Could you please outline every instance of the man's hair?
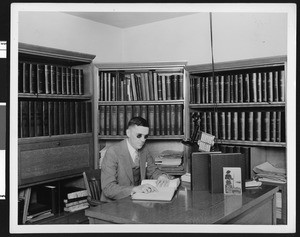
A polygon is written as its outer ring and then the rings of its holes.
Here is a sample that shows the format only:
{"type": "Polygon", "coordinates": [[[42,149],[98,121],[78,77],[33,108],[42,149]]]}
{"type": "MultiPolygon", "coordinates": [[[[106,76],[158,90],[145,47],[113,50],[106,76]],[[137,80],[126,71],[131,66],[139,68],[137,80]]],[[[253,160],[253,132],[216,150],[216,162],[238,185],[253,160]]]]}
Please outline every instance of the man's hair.
{"type": "Polygon", "coordinates": [[[128,128],[135,125],[140,126],[146,127],[150,128],[149,127],[148,121],[141,117],[133,117],[133,119],[132,117],[128,123],[127,128],[128,128]]]}

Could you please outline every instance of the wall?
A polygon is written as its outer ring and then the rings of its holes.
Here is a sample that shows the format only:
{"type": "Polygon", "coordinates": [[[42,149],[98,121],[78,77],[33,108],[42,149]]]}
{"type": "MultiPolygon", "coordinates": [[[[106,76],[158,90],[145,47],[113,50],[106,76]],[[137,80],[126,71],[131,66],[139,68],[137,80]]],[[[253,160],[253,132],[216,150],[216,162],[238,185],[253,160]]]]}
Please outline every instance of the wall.
{"type": "Polygon", "coordinates": [[[55,12],[20,12],[19,17],[19,42],[34,44],[42,46],[51,47],[67,50],[97,55],[94,61],[95,63],[102,62],[120,61],[122,56],[122,44],[121,31],[119,28],[110,26],[79,18],[65,13],[55,12]]]}
{"type": "MultiPolygon", "coordinates": [[[[124,30],[124,44],[123,48],[124,52],[124,61],[158,61],[187,60],[190,65],[196,64],[211,63],[211,55],[209,17],[209,13],[198,13],[192,15],[180,17],[163,21],[130,28],[124,30]]],[[[287,15],[283,13],[213,13],[212,16],[214,51],[214,58],[215,62],[219,62],[260,57],[265,57],[279,55],[283,55],[287,53],[287,15]]]]}

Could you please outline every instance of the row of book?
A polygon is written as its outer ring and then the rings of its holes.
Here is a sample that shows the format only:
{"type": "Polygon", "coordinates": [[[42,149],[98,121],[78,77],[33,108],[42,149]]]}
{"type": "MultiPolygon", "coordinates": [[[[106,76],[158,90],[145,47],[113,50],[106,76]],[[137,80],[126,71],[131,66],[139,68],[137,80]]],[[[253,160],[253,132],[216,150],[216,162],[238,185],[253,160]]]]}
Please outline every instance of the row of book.
{"type": "Polygon", "coordinates": [[[92,132],[92,111],[91,102],[85,101],[73,101],[39,100],[21,100],[18,104],[18,121],[19,129],[18,136],[19,138],[43,136],[60,135],[65,134],[88,133],[92,132]]]}
{"type": "Polygon", "coordinates": [[[19,93],[44,94],[52,94],[75,95],[84,95],[84,81],[83,70],[64,66],[51,65],[47,64],[39,64],[24,62],[20,62],[18,70],[18,89],[19,93]]]}
{"type": "Polygon", "coordinates": [[[182,151],[166,150],[162,152],[154,158],[155,162],[156,165],[160,165],[162,167],[174,166],[178,166],[182,164],[183,154],[183,152],[182,151]]]}
{"type": "MultiPolygon", "coordinates": [[[[251,111],[233,112],[229,111],[223,112],[221,111],[217,112],[211,111],[213,112],[197,112],[200,119],[199,125],[201,131],[214,135],[216,139],[229,140],[255,141],[278,142],[285,142],[285,113],[282,111],[254,111],[256,112],[251,111]]],[[[191,125],[191,132],[193,132],[195,125],[191,125]]]]}
{"type": "Polygon", "coordinates": [[[159,105],[114,105],[110,106],[106,105],[99,105],[99,135],[126,135],[127,124],[132,117],[140,116],[147,120],[149,124],[149,135],[159,136],[160,135],[183,135],[183,105],[179,104],[163,104],[159,105]]]}
{"type": "Polygon", "coordinates": [[[63,210],[66,212],[73,212],[88,208],[89,206],[87,199],[88,194],[86,189],[75,187],[69,187],[64,191],[68,190],[68,192],[63,200],[64,204],[63,206],[63,210]]]}
{"type": "Polygon", "coordinates": [[[159,73],[151,70],[146,72],[132,73],[110,72],[100,72],[99,95],[99,101],[130,101],[175,100],[183,100],[183,75],[181,72],[175,73],[159,73]]]}
{"type": "Polygon", "coordinates": [[[281,102],[285,101],[285,72],[282,70],[277,70],[273,71],[255,72],[234,74],[216,75],[213,79],[213,76],[198,76],[194,75],[190,76],[190,102],[193,104],[222,103],[237,103],[260,102],[281,102]]]}

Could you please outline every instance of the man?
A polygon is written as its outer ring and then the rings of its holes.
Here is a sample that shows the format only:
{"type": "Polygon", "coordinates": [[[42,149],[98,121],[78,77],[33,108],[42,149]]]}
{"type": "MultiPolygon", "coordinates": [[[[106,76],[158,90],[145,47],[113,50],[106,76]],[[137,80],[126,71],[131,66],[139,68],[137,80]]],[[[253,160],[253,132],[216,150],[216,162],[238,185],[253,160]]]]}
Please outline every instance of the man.
{"type": "Polygon", "coordinates": [[[146,146],[144,146],[149,133],[149,125],[147,121],[141,117],[134,117],[129,121],[126,132],[127,138],[120,142],[108,148],[102,162],[101,169],[101,189],[102,187],[101,201],[110,201],[127,197],[135,193],[147,193],[157,191],[157,189],[153,186],[148,184],[144,185],[140,185],[142,179],[157,179],[157,186],[166,186],[169,182],[169,176],[159,170],[155,164],[154,160],[146,146]]]}

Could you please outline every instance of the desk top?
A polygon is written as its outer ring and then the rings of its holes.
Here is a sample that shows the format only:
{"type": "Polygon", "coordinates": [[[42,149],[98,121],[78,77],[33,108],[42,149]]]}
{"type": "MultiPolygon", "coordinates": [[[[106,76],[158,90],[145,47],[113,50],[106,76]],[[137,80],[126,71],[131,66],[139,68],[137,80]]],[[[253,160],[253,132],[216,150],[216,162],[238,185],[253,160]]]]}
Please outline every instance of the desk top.
{"type": "Polygon", "coordinates": [[[85,211],[86,216],[114,223],[118,223],[131,224],[135,223],[160,224],[202,224],[225,223],[232,218],[247,210],[273,195],[278,191],[278,187],[270,185],[263,185],[257,189],[248,189],[241,195],[234,195],[230,196],[220,193],[212,194],[206,191],[192,191],[181,185],[170,202],[144,201],[137,201],[133,200],[129,197],[119,200],[94,207],[91,207],[85,211]]]}

